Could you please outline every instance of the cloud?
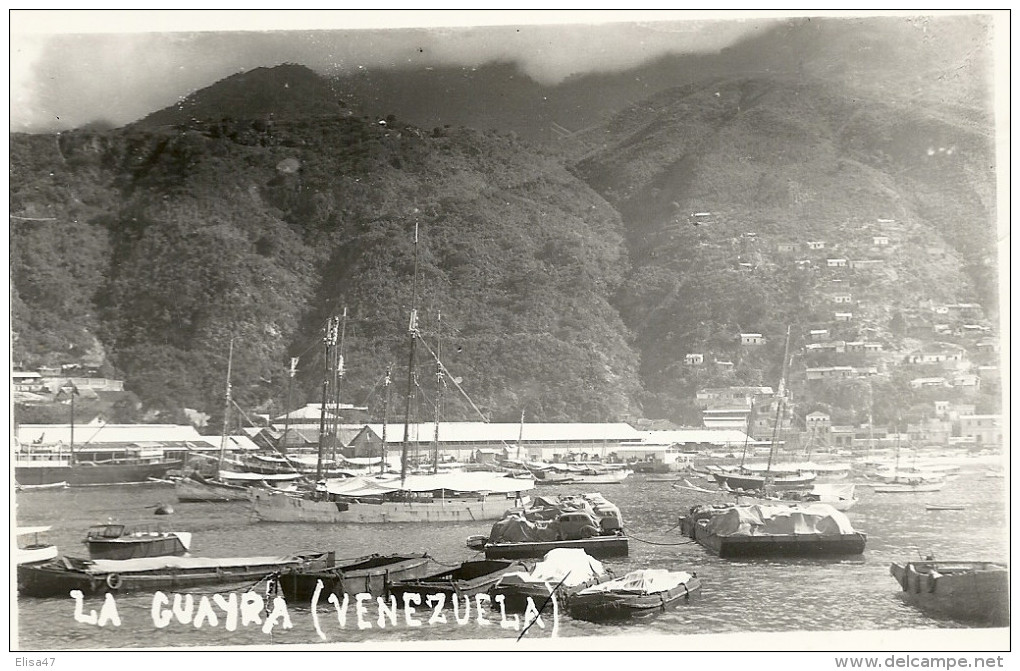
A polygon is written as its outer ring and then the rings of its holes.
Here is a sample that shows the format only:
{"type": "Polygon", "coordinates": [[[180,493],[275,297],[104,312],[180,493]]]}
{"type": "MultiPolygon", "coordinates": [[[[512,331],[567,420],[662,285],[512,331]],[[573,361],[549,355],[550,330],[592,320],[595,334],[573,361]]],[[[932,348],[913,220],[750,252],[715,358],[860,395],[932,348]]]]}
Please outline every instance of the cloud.
{"type": "Polygon", "coordinates": [[[100,118],[122,125],[170,104],[196,90],[237,72],[286,62],[301,63],[326,74],[345,73],[366,69],[442,66],[472,67],[498,61],[516,64],[522,72],[541,84],[555,85],[569,76],[593,72],[617,72],[668,54],[716,51],[767,25],[767,21],[715,20],[653,22],[566,24],[551,23],[484,26],[346,30],[139,32],[121,23],[122,32],[95,33],[89,21],[79,21],[82,33],[34,34],[12,32],[12,82],[11,131],[33,131],[72,128],[100,118]]]}

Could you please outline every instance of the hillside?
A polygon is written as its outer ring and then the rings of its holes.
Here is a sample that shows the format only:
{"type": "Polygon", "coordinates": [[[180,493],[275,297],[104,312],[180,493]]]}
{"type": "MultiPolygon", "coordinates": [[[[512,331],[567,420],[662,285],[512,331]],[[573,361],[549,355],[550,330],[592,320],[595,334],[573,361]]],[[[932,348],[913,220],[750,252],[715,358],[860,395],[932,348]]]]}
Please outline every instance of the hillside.
{"type": "MultiPolygon", "coordinates": [[[[538,148],[510,132],[409,124],[395,107],[357,116],[385,98],[359,98],[350,82],[330,81],[296,64],[262,68],[228,78],[126,128],[11,137],[11,292],[15,366],[82,363],[119,378],[143,405],[126,414],[184,422],[185,407],[209,414],[219,427],[229,343],[234,338],[233,396],[246,411],[281,414],[288,400],[288,360],[300,357],[289,406],[318,401],[323,371],[321,336],[328,317],[346,312],[342,401],[368,405],[373,418],[382,419],[384,370],[392,369],[391,417],[404,394],[416,223],[419,229],[419,327],[463,387],[491,420],[594,421],[641,417],[697,425],[696,390],[712,386],[778,383],[786,328],[792,328],[793,385],[807,401],[832,407],[841,421],[862,421],[863,384],[806,386],[807,366],[877,363],[876,400],[885,421],[928,398],[907,388],[916,373],[895,367],[905,354],[945,339],[975,350],[941,309],[968,303],[967,325],[981,329],[996,319],[995,169],[981,19],[920,22],[790,22],[719,54],[665,59],[642,70],[660,89],[674,77],[682,84],[633,101],[615,115],[598,106],[586,113],[609,120],[538,148]],[[825,330],[831,340],[881,344],[882,358],[805,350],[811,330],[825,330]],[[740,333],[764,334],[762,346],[741,346],[740,333]]],[[[583,103],[602,80],[616,102],[629,91],[607,75],[564,83],[559,102],[516,120],[535,127],[559,117],[546,112],[583,103]]],[[[435,397],[434,365],[422,347],[416,371],[418,415],[428,420],[435,397]]],[[[475,413],[454,388],[443,393],[445,419],[476,419],[475,413]]],[[[534,89],[520,82],[501,113],[515,114],[534,89]]],[[[447,89],[447,102],[465,98],[452,74],[447,89]]],[[[510,76],[495,64],[474,77],[510,76]]],[[[994,386],[981,390],[983,409],[993,401],[994,386]]]]}
{"type": "Polygon", "coordinates": [[[810,329],[828,328],[845,340],[884,339],[888,349],[899,346],[888,327],[893,316],[927,303],[977,302],[995,315],[994,169],[991,137],[966,123],[950,123],[940,109],[908,107],[878,99],[847,99],[840,89],[815,80],[762,77],[713,80],[664,92],[619,114],[599,133],[601,147],[575,163],[574,170],[622,213],[633,267],[615,301],[640,350],[645,411],[666,416],[680,409],[691,421],[698,415],[692,401],[696,389],[727,384],[777,384],[786,325],[792,326],[795,352],[810,329]],[[762,332],[769,340],[767,347],[748,349],[738,345],[741,332],[762,332]],[[690,352],[735,365],[695,367],[683,363],[690,352]],[[851,323],[836,323],[836,312],[853,313],[851,323]],[[828,259],[844,259],[845,267],[829,267],[828,259]],[[809,243],[824,243],[824,249],[812,250],[809,243]],[[834,302],[843,293],[847,304],[834,302]]]}
{"type": "Polygon", "coordinates": [[[342,114],[347,105],[330,82],[305,66],[294,64],[284,64],[271,68],[258,68],[231,76],[181,99],[177,104],[155,112],[132,124],[133,127],[149,129],[172,125],[220,121],[224,119],[267,120],[272,117],[283,118],[342,114]]]}
{"type": "MultiPolygon", "coordinates": [[[[517,419],[522,409],[536,420],[610,420],[630,412],[637,358],[626,341],[626,330],[608,301],[627,265],[616,212],[554,160],[537,155],[510,137],[459,129],[435,136],[411,128],[337,116],[317,116],[275,121],[218,121],[171,128],[69,133],[57,138],[14,136],[13,215],[47,220],[21,222],[12,229],[16,364],[65,363],[71,354],[97,348],[147,406],[179,419],[184,406],[220,416],[229,340],[235,338],[234,397],[243,408],[282,413],[289,356],[302,356],[292,404],[315,401],[322,374],[320,331],[328,316],[347,308],[345,401],[369,404],[378,416],[383,399],[376,389],[388,365],[397,380],[406,379],[406,329],[411,292],[414,225],[420,224],[419,321],[431,348],[436,348],[437,315],[441,312],[444,361],[473,399],[492,419],[517,419]]],[[[434,366],[421,351],[418,397],[432,406],[434,366]]],[[[476,418],[466,402],[452,389],[445,393],[446,417],[476,418]]]]}

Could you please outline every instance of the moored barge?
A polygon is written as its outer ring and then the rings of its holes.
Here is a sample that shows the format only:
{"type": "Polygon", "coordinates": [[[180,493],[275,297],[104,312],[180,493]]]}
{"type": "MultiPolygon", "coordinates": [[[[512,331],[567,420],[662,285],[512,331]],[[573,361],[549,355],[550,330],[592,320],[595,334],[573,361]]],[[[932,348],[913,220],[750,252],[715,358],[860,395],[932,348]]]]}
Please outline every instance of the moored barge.
{"type": "Polygon", "coordinates": [[[227,558],[174,557],[155,557],[120,560],[90,560],[68,557],[60,557],[44,563],[18,566],[18,591],[22,596],[67,596],[71,590],[80,590],[84,595],[137,591],[174,590],[198,585],[231,584],[256,581],[287,569],[322,560],[324,553],[311,553],[300,555],[227,558]]]}

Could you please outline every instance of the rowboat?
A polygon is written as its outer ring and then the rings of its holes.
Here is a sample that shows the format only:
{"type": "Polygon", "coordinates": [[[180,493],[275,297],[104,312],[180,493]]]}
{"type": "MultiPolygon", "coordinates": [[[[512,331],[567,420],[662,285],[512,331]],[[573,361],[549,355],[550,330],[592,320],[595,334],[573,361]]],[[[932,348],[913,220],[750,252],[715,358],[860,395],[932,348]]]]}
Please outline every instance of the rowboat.
{"type": "Polygon", "coordinates": [[[506,573],[517,571],[528,571],[530,567],[520,562],[499,560],[479,560],[464,562],[454,567],[422,577],[396,581],[390,585],[389,593],[397,598],[399,602],[403,595],[414,593],[420,595],[423,604],[427,595],[444,594],[448,600],[454,596],[463,597],[488,592],[500,579],[506,573]]]}
{"type": "Polygon", "coordinates": [[[890,572],[900,585],[903,599],[930,614],[991,626],[1009,626],[1009,572],[1006,564],[980,561],[926,561],[893,562],[890,567],[890,572]]]}
{"type": "Polygon", "coordinates": [[[631,572],[621,578],[601,583],[585,589],[572,596],[567,610],[572,618],[593,621],[602,621],[624,619],[646,619],[688,602],[701,591],[701,581],[695,574],[686,572],[675,572],[659,569],[645,569],[631,572]]]}
{"type": "Polygon", "coordinates": [[[360,593],[370,594],[374,596],[384,596],[394,581],[418,578],[435,572],[435,563],[427,554],[415,555],[372,555],[349,559],[336,560],[330,552],[321,566],[291,567],[281,572],[277,578],[283,597],[289,601],[309,601],[314,594],[318,584],[322,583],[322,599],[327,598],[329,594],[341,595],[346,594],[353,596],[360,593]]]}
{"type": "Polygon", "coordinates": [[[947,505],[925,504],[926,511],[961,511],[966,509],[966,507],[962,505],[947,505]]]}
{"type": "Polygon", "coordinates": [[[16,528],[17,546],[15,554],[15,565],[31,564],[48,561],[57,557],[58,551],[57,546],[41,541],[40,535],[50,530],[50,526],[38,526],[34,527],[22,527],[16,528]],[[26,542],[22,539],[32,538],[26,542]]]}

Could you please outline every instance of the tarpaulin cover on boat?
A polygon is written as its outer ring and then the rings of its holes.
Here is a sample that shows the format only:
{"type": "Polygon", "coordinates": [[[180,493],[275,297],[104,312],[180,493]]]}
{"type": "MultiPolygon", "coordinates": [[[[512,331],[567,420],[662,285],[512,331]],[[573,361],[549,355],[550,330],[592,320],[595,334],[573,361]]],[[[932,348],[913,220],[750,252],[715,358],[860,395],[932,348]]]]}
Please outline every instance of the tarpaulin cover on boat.
{"type": "Polygon", "coordinates": [[[534,487],[534,481],[530,479],[516,479],[497,474],[482,472],[457,472],[453,473],[408,476],[402,487],[399,479],[381,479],[370,477],[358,477],[327,480],[325,486],[327,492],[348,497],[375,496],[398,491],[421,492],[428,492],[442,489],[461,492],[498,493],[511,493],[529,490],[534,487]]]}
{"type": "Polygon", "coordinates": [[[558,496],[536,496],[527,508],[509,511],[504,518],[493,525],[488,540],[493,543],[548,541],[585,538],[605,531],[619,528],[622,522],[618,507],[608,501],[597,492],[582,495],[558,496]],[[561,517],[565,515],[570,517],[560,524],[561,517]]]}
{"type": "Polygon", "coordinates": [[[621,517],[618,507],[608,501],[599,492],[580,495],[556,496],[538,496],[534,497],[531,504],[524,511],[525,517],[530,520],[555,520],[562,514],[572,512],[585,512],[598,520],[607,516],[621,517]]]}
{"type": "Polygon", "coordinates": [[[652,594],[673,589],[691,580],[692,574],[685,572],[673,572],[663,569],[643,569],[630,572],[621,578],[592,586],[579,593],[583,595],[611,591],[623,591],[646,594],[652,594]]]}
{"type": "Polygon", "coordinates": [[[600,562],[587,554],[583,549],[557,548],[548,552],[542,561],[537,564],[531,573],[517,572],[506,574],[500,580],[501,584],[524,583],[548,583],[553,586],[561,584],[570,587],[578,585],[605,574],[605,569],[600,562]]]}
{"type": "Polygon", "coordinates": [[[488,541],[493,543],[502,542],[541,542],[558,540],[559,534],[559,527],[555,521],[530,521],[519,513],[513,513],[493,524],[488,541]]]}
{"type": "Polygon", "coordinates": [[[711,517],[708,522],[707,530],[719,536],[798,535],[804,534],[817,535],[834,535],[851,534],[855,531],[846,515],[825,504],[816,504],[794,508],[782,506],[753,505],[749,506],[735,506],[711,517]]]}

